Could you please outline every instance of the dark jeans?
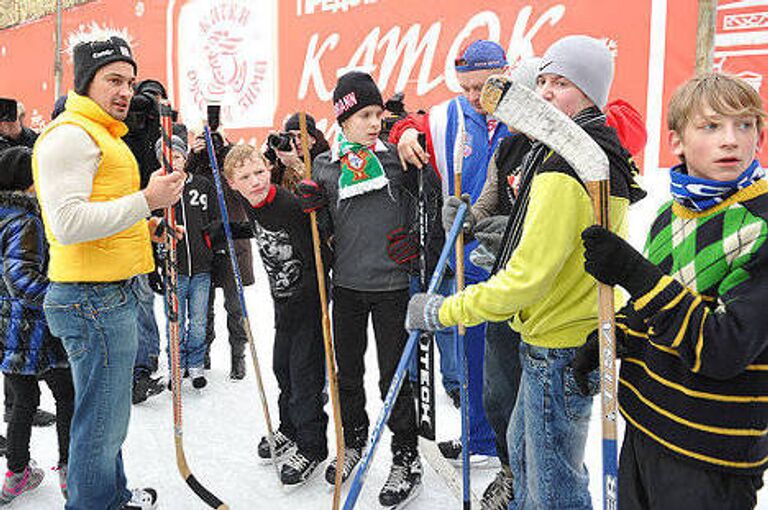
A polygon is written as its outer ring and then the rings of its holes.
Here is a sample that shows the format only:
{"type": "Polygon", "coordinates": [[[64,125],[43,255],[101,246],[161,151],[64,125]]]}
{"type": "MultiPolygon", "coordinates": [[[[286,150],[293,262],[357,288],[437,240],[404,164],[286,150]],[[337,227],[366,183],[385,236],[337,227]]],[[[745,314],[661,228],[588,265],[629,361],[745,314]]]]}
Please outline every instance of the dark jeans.
{"type": "Polygon", "coordinates": [[[324,460],[328,454],[326,435],[328,416],[323,410],[322,392],[325,384],[325,366],[320,307],[318,299],[314,298],[292,301],[275,301],[275,337],[273,355],[273,368],[280,390],[278,401],[280,420],[280,429],[286,436],[294,439],[297,443],[300,451],[308,457],[324,460]]]}
{"type": "Polygon", "coordinates": [[[30,453],[29,449],[33,417],[39,404],[40,398],[39,379],[45,380],[53,395],[56,403],[56,423],[59,452],[59,464],[67,464],[69,444],[70,428],[74,405],[74,389],[71,372],[67,369],[51,369],[39,377],[28,375],[5,374],[4,381],[6,387],[13,396],[10,419],[7,428],[7,464],[8,470],[16,473],[22,472],[30,460],[30,453]]]}
{"type": "Polygon", "coordinates": [[[623,510],[679,510],[688,508],[700,510],[741,510],[754,508],[757,502],[757,493],[763,485],[762,474],[740,475],[705,469],[689,461],[676,457],[628,423],[621,450],[619,466],[619,507],[623,510]]]}
{"type": "Polygon", "coordinates": [[[509,457],[506,439],[510,420],[517,397],[521,374],[521,368],[519,354],[520,337],[518,333],[511,329],[507,322],[492,323],[488,322],[486,329],[485,344],[483,394],[483,405],[487,419],[495,434],[496,440],[496,449],[500,462],[504,465],[509,465],[509,457]]]}
{"type": "MultiPolygon", "coordinates": [[[[333,326],[336,358],[338,366],[338,381],[345,440],[349,445],[362,444],[366,438],[370,422],[365,409],[364,375],[365,371],[364,357],[367,346],[367,335],[368,317],[372,317],[379,369],[379,387],[381,398],[385,397],[407,340],[404,322],[409,296],[408,289],[383,292],[367,292],[335,287],[333,291],[333,326]]],[[[417,443],[416,417],[411,385],[406,377],[387,424],[393,433],[392,450],[403,448],[415,448],[417,443]]]]}

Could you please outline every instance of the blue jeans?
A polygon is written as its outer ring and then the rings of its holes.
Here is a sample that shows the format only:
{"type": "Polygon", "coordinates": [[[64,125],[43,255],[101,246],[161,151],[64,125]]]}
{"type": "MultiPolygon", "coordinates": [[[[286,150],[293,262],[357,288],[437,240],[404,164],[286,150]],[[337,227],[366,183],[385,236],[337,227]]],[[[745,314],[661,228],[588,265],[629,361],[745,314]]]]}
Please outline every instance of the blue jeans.
{"type": "MultiPolygon", "coordinates": [[[[589,476],[583,460],[593,397],[585,397],[580,394],[569,365],[575,354],[576,348],[550,349],[520,343],[522,374],[517,401],[513,412],[507,437],[515,498],[509,505],[510,510],[560,509],[577,510],[593,508],[588,488],[589,476]]],[[[594,384],[599,383],[596,371],[592,375],[594,384]]]]}
{"type": "Polygon", "coordinates": [[[75,404],[70,436],[67,510],[120,509],[132,496],[127,488],[121,453],[121,448],[127,433],[131,407],[132,371],[137,350],[137,300],[132,280],[113,283],[78,283],[72,284],[52,283],[45,296],[44,310],[52,334],[60,338],[69,358],[75,391],[75,404]]]}
{"type": "MultiPolygon", "coordinates": [[[[211,287],[211,273],[197,273],[192,276],[178,275],[178,283],[177,288],[178,294],[179,318],[180,366],[181,370],[196,367],[202,368],[204,364],[204,358],[206,350],[206,333],[208,300],[211,287]]],[[[168,354],[169,367],[171,366],[170,351],[170,344],[166,354],[168,354]]],[[[168,337],[170,342],[170,333],[168,337]]]]}
{"type": "Polygon", "coordinates": [[[148,276],[144,274],[136,276],[133,280],[134,290],[138,299],[138,346],[134,369],[134,376],[152,371],[153,359],[155,366],[159,355],[159,345],[160,341],[158,328],[154,312],[154,302],[155,296],[149,285],[148,276]]]}
{"type": "Polygon", "coordinates": [[[496,449],[500,462],[504,465],[509,465],[509,456],[506,441],[507,432],[517,397],[521,374],[521,369],[519,353],[520,339],[519,333],[511,329],[507,321],[497,323],[487,323],[485,341],[485,349],[483,378],[483,407],[488,421],[494,431],[496,438],[496,449]]]}

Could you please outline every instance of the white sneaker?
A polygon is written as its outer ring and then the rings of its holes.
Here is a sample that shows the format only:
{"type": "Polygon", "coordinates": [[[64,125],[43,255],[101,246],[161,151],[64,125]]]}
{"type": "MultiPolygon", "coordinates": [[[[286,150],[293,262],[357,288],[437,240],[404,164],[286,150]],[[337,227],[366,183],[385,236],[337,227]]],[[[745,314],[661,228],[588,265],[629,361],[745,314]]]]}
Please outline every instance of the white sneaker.
{"type": "Polygon", "coordinates": [[[151,488],[143,488],[141,489],[133,489],[131,500],[123,506],[123,510],[156,510],[157,500],[158,499],[156,490],[151,488]]]}

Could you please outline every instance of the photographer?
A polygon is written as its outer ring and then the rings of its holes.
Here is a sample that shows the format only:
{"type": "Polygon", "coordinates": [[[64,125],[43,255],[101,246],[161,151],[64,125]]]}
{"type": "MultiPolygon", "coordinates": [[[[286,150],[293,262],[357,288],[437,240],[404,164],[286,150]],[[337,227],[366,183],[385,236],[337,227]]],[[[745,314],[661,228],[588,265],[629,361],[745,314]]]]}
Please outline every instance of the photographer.
{"type": "MultiPolygon", "coordinates": [[[[285,121],[282,132],[268,134],[264,156],[274,165],[271,179],[274,184],[279,185],[291,191],[295,191],[296,185],[304,176],[304,164],[298,113],[294,113],[285,121]]],[[[330,149],[329,145],[322,132],[317,130],[314,118],[307,114],[306,118],[309,150],[311,160],[314,161],[315,157],[330,149]]]]}
{"type": "Polygon", "coordinates": [[[33,147],[38,135],[29,128],[24,126],[25,114],[25,110],[23,104],[14,99],[6,98],[0,98],[0,150],[15,146],[33,147]]]}
{"type": "MultiPolygon", "coordinates": [[[[157,260],[157,252],[153,250],[156,262],[156,269],[152,273],[136,276],[135,289],[138,299],[138,309],[139,345],[135,362],[132,398],[133,404],[141,403],[149,397],[162,392],[164,387],[160,379],[150,377],[157,369],[159,353],[159,332],[154,312],[154,296],[153,289],[157,290],[161,287],[158,268],[162,266],[157,260]]],[[[154,149],[154,144],[161,133],[158,104],[158,100],[167,96],[164,86],[157,80],[145,79],[136,86],[134,95],[131,101],[126,121],[129,131],[123,138],[136,159],[139,167],[140,186],[145,187],[151,174],[160,167],[154,149]]]]}
{"type": "MultiPolygon", "coordinates": [[[[223,288],[224,298],[224,307],[227,313],[227,326],[231,351],[231,368],[229,377],[233,380],[242,380],[245,376],[245,348],[247,338],[242,321],[242,312],[230,262],[226,250],[214,254],[211,289],[209,294],[206,336],[205,368],[210,369],[210,347],[215,338],[214,313],[215,287],[223,288]]],[[[214,182],[204,136],[198,135],[193,142],[186,169],[188,173],[202,175],[214,182]]],[[[234,246],[243,286],[254,284],[252,251],[249,239],[234,239],[234,246]]],[[[217,161],[221,166],[231,146],[217,130],[219,122],[217,109],[209,107],[208,123],[212,132],[212,140],[217,161]]],[[[241,201],[224,179],[222,184],[227,211],[231,222],[248,222],[247,216],[241,201]]]]}

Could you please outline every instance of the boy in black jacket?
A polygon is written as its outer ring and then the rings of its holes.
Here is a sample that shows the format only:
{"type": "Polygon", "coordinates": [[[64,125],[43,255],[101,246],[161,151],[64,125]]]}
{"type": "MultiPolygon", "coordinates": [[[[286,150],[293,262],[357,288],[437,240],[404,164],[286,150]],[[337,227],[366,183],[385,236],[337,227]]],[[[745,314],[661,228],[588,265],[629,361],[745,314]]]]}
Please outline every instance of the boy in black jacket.
{"type": "MultiPolygon", "coordinates": [[[[768,324],[764,315],[768,287],[768,182],[756,156],[765,138],[763,127],[764,113],[760,96],[748,83],[719,73],[694,77],[676,91],[669,103],[668,119],[670,147],[683,163],[670,169],[672,201],[662,206],[649,232],[644,257],[625,242],[601,228],[591,227],[583,232],[587,271],[601,282],[624,287],[632,299],[616,317],[616,338],[623,355],[619,383],[619,408],[627,423],[619,464],[619,499],[621,510],[698,508],[703,509],[742,509],[755,507],[768,459],[768,324]]],[[[572,364],[582,387],[590,369],[597,366],[597,335],[594,331],[572,364]]]]}
{"type": "MultiPolygon", "coordinates": [[[[319,296],[316,281],[314,256],[309,219],[302,211],[297,198],[289,191],[270,183],[270,173],[264,156],[251,145],[239,145],[232,148],[224,162],[224,174],[231,188],[241,195],[244,208],[254,231],[255,237],[268,277],[274,303],[275,325],[275,337],[273,355],[273,371],[280,387],[279,404],[280,423],[275,439],[276,456],[284,456],[296,448],[281,468],[281,482],[286,485],[297,485],[305,482],[327,456],[326,430],[328,418],[323,409],[322,395],[324,384],[324,354],[319,296]]],[[[262,438],[257,451],[262,459],[270,459],[270,453],[266,438],[262,438]]]]}
{"type": "MultiPolygon", "coordinates": [[[[204,360],[206,349],[207,308],[211,281],[213,254],[210,241],[204,234],[204,228],[218,219],[218,210],[215,192],[210,181],[201,175],[189,173],[186,179],[181,200],[174,206],[177,224],[185,227],[185,234],[177,245],[178,293],[180,343],[180,367],[182,371],[187,370],[192,380],[193,388],[202,389],[207,383],[204,372],[204,360]]],[[[173,169],[180,170],[185,168],[187,153],[187,145],[180,137],[173,135],[172,139],[173,169]]],[[[159,161],[162,157],[160,140],[158,140],[156,147],[159,161]]],[[[170,367],[170,349],[168,349],[169,363],[170,367]]]]}

